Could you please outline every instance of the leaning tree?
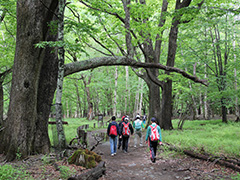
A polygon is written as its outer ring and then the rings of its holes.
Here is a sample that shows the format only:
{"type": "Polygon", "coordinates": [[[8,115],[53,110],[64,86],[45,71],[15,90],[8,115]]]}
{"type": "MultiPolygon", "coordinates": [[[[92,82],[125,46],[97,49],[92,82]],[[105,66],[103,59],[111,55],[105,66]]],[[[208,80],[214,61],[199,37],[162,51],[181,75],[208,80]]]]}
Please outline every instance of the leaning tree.
{"type": "MultiPolygon", "coordinates": [[[[112,44],[115,44],[115,48],[118,48],[122,55],[131,59],[135,58],[146,63],[157,63],[166,64],[166,66],[174,67],[175,61],[175,57],[177,50],[177,42],[180,24],[189,22],[198,12],[204,1],[204,0],[193,1],[191,0],[178,0],[170,2],[166,0],[158,1],[134,0],[136,1],[126,0],[119,1],[111,0],[107,1],[101,0],[93,0],[89,1],[85,0],[78,0],[88,8],[90,12],[94,11],[95,19],[99,18],[98,27],[101,27],[105,32],[100,31],[99,34],[90,32],[89,35],[102,47],[109,53],[115,56],[112,44]],[[168,40],[168,45],[167,52],[164,52],[164,31],[166,31],[170,30],[167,36],[168,40]],[[113,41],[108,44],[106,39],[110,39],[113,41]],[[109,26],[109,22],[114,25],[109,26]],[[124,37],[120,36],[119,34],[126,36],[124,37]],[[102,33],[105,37],[101,36],[102,33]]],[[[170,73],[169,71],[161,72],[156,68],[147,69],[141,72],[133,69],[137,75],[145,81],[149,90],[149,117],[155,116],[163,129],[172,129],[172,124],[171,120],[172,114],[172,80],[167,78],[163,81],[158,81],[158,77],[161,73],[164,77],[169,77],[170,73]],[[160,97],[160,86],[162,91],[162,100],[160,97]]]]}

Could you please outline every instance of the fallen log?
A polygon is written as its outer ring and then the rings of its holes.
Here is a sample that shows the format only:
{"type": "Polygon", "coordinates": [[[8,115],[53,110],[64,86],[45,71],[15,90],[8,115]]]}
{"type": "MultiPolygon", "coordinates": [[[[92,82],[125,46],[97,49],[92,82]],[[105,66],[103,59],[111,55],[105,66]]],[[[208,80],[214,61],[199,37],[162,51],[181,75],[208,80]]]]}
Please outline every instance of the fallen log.
{"type": "Polygon", "coordinates": [[[105,163],[104,161],[101,161],[96,167],[88,171],[87,172],[80,175],[75,176],[67,178],[69,179],[67,180],[95,180],[99,179],[102,175],[104,175],[106,170],[105,163]]]}
{"type": "MultiPolygon", "coordinates": [[[[56,124],[56,121],[49,121],[48,124],[56,124]]],[[[62,124],[64,124],[68,125],[68,122],[66,121],[62,121],[62,124]]]]}
{"type": "Polygon", "coordinates": [[[213,162],[222,166],[224,166],[232,169],[238,172],[240,172],[240,168],[239,163],[240,162],[232,160],[228,159],[222,159],[221,157],[217,157],[210,154],[203,154],[197,153],[193,151],[189,150],[184,150],[175,146],[171,145],[167,143],[164,143],[164,145],[168,146],[170,150],[176,151],[179,152],[183,152],[185,154],[194,158],[201,159],[207,161],[213,162]]]}
{"type": "Polygon", "coordinates": [[[238,172],[240,172],[240,167],[232,163],[228,162],[224,160],[219,159],[209,156],[204,155],[188,150],[183,150],[184,154],[188,155],[192,157],[208,161],[215,162],[215,163],[220,165],[223,166],[230,168],[238,172]]]}

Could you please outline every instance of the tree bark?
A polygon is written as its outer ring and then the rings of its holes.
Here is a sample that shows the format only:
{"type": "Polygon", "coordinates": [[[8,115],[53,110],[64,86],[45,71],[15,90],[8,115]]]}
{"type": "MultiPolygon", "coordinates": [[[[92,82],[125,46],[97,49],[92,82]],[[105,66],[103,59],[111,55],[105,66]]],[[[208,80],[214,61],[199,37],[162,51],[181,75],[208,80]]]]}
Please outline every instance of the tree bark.
{"type": "MultiPolygon", "coordinates": [[[[239,119],[240,113],[239,102],[238,104],[239,99],[238,101],[238,96],[236,96],[235,101],[235,114],[238,119],[239,119]]],[[[235,67],[234,69],[234,85],[236,93],[238,89],[237,76],[237,71],[235,67]]],[[[235,39],[233,42],[233,48],[235,52],[236,44],[235,39]]],[[[234,61],[236,64],[236,58],[237,60],[236,56],[237,57],[235,53],[234,54],[234,61]]],[[[234,33],[234,39],[236,35],[234,33]]]]}
{"type": "Polygon", "coordinates": [[[81,101],[79,91],[78,85],[77,82],[78,84],[77,80],[75,84],[74,82],[75,87],[76,87],[77,101],[77,106],[78,104],[77,111],[77,116],[78,118],[83,117],[82,114],[81,101]]]}
{"type": "Polygon", "coordinates": [[[5,78],[11,71],[12,73],[12,69],[9,69],[0,74],[0,128],[3,124],[3,120],[4,104],[4,98],[3,83],[5,78]]]}
{"type": "MultiPolygon", "coordinates": [[[[8,117],[4,125],[5,129],[0,132],[0,153],[4,153],[6,156],[6,160],[10,161],[15,159],[17,152],[23,158],[31,154],[35,154],[36,152],[42,152],[47,153],[49,150],[49,140],[47,135],[41,136],[39,135],[42,134],[47,133],[47,125],[45,117],[49,112],[42,114],[41,113],[45,107],[48,111],[50,108],[50,104],[48,104],[50,98],[44,94],[44,96],[40,98],[41,92],[38,90],[42,90],[40,77],[43,77],[44,67],[46,60],[47,53],[46,49],[36,49],[33,45],[39,42],[48,40],[49,24],[53,17],[55,11],[57,7],[58,1],[54,0],[31,1],[17,0],[17,36],[15,56],[13,70],[12,84],[9,108],[8,117]],[[38,100],[43,98],[44,104],[39,104],[38,100]],[[39,129],[39,128],[46,132],[36,133],[39,129]],[[38,143],[42,140],[41,144],[38,143]]],[[[55,63],[54,58],[53,61],[48,63],[55,63]]],[[[49,93],[52,89],[52,86],[48,91],[49,93]]]]}
{"type": "Polygon", "coordinates": [[[115,65],[124,66],[129,66],[137,68],[141,67],[146,69],[149,68],[154,68],[168,71],[169,72],[174,72],[178,73],[187,78],[197,83],[200,83],[206,86],[207,86],[207,80],[201,79],[195,76],[193,76],[187,73],[183,70],[175,67],[166,66],[159,63],[151,63],[145,62],[147,63],[137,62],[136,60],[127,58],[128,57],[96,57],[98,58],[94,58],[86,60],[65,64],[64,69],[65,69],[64,74],[64,76],[67,76],[73,74],[77,72],[84,71],[89,69],[93,69],[98,67],[107,66],[117,66],[115,65]]]}
{"type": "MultiPolygon", "coordinates": [[[[157,85],[151,82],[147,82],[147,83],[149,90],[149,112],[148,119],[153,118],[151,117],[155,117],[157,119],[157,123],[160,125],[161,125],[160,122],[160,118],[158,117],[161,117],[160,111],[161,109],[160,104],[161,106],[160,93],[160,87],[157,85]]],[[[150,123],[150,121],[147,122],[150,123]]]]}
{"type": "Polygon", "coordinates": [[[3,115],[4,104],[3,101],[4,103],[3,93],[4,95],[3,91],[3,87],[2,83],[4,82],[0,81],[0,127],[2,127],[3,123],[3,115]]]}
{"type": "MultiPolygon", "coordinates": [[[[171,129],[173,128],[171,120],[172,114],[172,80],[168,79],[167,80],[166,82],[162,82],[164,83],[163,87],[162,102],[162,111],[161,115],[162,115],[160,123],[162,128],[165,129],[171,129]]],[[[184,14],[178,14],[180,15],[176,15],[172,20],[172,25],[170,30],[169,37],[168,51],[167,64],[165,64],[169,67],[174,67],[176,51],[177,49],[178,27],[179,26],[181,17],[184,14]]],[[[175,11],[179,11],[178,10],[189,6],[191,2],[191,0],[187,0],[180,2],[181,1],[176,1],[175,11]]],[[[170,74],[169,71],[167,71],[164,73],[168,75],[170,74]]]]}
{"type": "Polygon", "coordinates": [[[88,77],[88,81],[86,81],[85,77],[82,75],[83,84],[84,84],[85,90],[87,96],[88,110],[88,114],[87,116],[88,120],[92,120],[93,118],[93,105],[91,101],[92,100],[90,94],[89,84],[91,83],[92,74],[88,77]]]}
{"type": "Polygon", "coordinates": [[[126,73],[126,84],[125,99],[125,105],[124,114],[126,115],[128,111],[127,112],[128,108],[128,103],[129,97],[128,99],[129,95],[128,83],[129,79],[128,81],[129,77],[129,74],[128,67],[125,67],[126,73]]]}
{"type": "MultiPolygon", "coordinates": [[[[55,105],[56,111],[56,122],[58,137],[58,148],[60,149],[64,149],[66,146],[66,140],[62,123],[62,115],[63,117],[62,110],[62,92],[63,88],[64,68],[64,55],[65,53],[64,48],[63,46],[58,48],[59,61],[58,66],[59,70],[58,71],[57,88],[56,93],[56,101],[55,105]]],[[[58,41],[63,43],[64,39],[64,31],[63,33],[64,27],[64,16],[65,0],[59,0],[58,20],[58,41]]]]}
{"type": "Polygon", "coordinates": [[[117,115],[117,87],[118,73],[118,69],[116,65],[115,70],[115,83],[114,96],[113,111],[113,115],[117,115]]]}

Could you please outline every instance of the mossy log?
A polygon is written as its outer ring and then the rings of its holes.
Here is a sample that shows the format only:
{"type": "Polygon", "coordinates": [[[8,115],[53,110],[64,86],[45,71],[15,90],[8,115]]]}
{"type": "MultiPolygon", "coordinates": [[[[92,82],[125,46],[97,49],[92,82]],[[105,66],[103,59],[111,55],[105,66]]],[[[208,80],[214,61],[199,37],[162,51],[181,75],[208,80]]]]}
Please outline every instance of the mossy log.
{"type": "Polygon", "coordinates": [[[87,171],[87,172],[80,175],[76,175],[78,176],[68,178],[68,180],[95,180],[99,179],[102,175],[104,175],[106,170],[105,163],[106,162],[102,161],[98,164],[98,166],[94,168],[89,171],[87,171]]]}
{"type": "Polygon", "coordinates": [[[94,152],[90,151],[87,149],[79,149],[75,151],[72,156],[71,155],[68,159],[69,164],[74,164],[78,166],[82,166],[88,168],[92,168],[96,167],[96,162],[98,162],[98,163],[102,160],[101,156],[97,154],[94,152]]]}

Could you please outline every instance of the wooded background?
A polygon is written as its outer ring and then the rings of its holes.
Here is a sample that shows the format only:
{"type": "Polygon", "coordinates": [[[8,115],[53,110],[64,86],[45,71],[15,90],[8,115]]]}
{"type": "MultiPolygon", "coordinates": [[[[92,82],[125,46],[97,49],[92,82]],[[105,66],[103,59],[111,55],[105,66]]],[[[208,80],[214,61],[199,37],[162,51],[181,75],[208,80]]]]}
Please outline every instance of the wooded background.
{"type": "Polygon", "coordinates": [[[1,130],[2,141],[0,151],[8,152],[10,159],[14,158],[14,154],[19,148],[23,155],[38,152],[49,152],[49,142],[47,130],[48,116],[54,116],[59,113],[65,117],[85,117],[91,120],[100,114],[121,116],[127,114],[133,117],[138,113],[147,114],[149,118],[155,116],[163,129],[172,129],[172,118],[180,116],[189,119],[210,119],[216,115],[220,115],[223,122],[227,122],[227,114],[233,114],[239,119],[239,27],[240,15],[239,2],[234,0],[227,1],[181,0],[124,0],[120,1],[112,0],[85,0],[59,1],[55,0],[47,1],[1,0],[0,6],[0,126],[6,130],[1,130]],[[53,96],[56,89],[62,96],[53,96]],[[20,136],[27,141],[20,145],[20,136]],[[63,84],[59,83],[59,79],[64,80],[63,84]],[[14,131],[16,135],[12,135],[14,125],[14,131]],[[32,135],[37,131],[37,135],[32,135]]]}

